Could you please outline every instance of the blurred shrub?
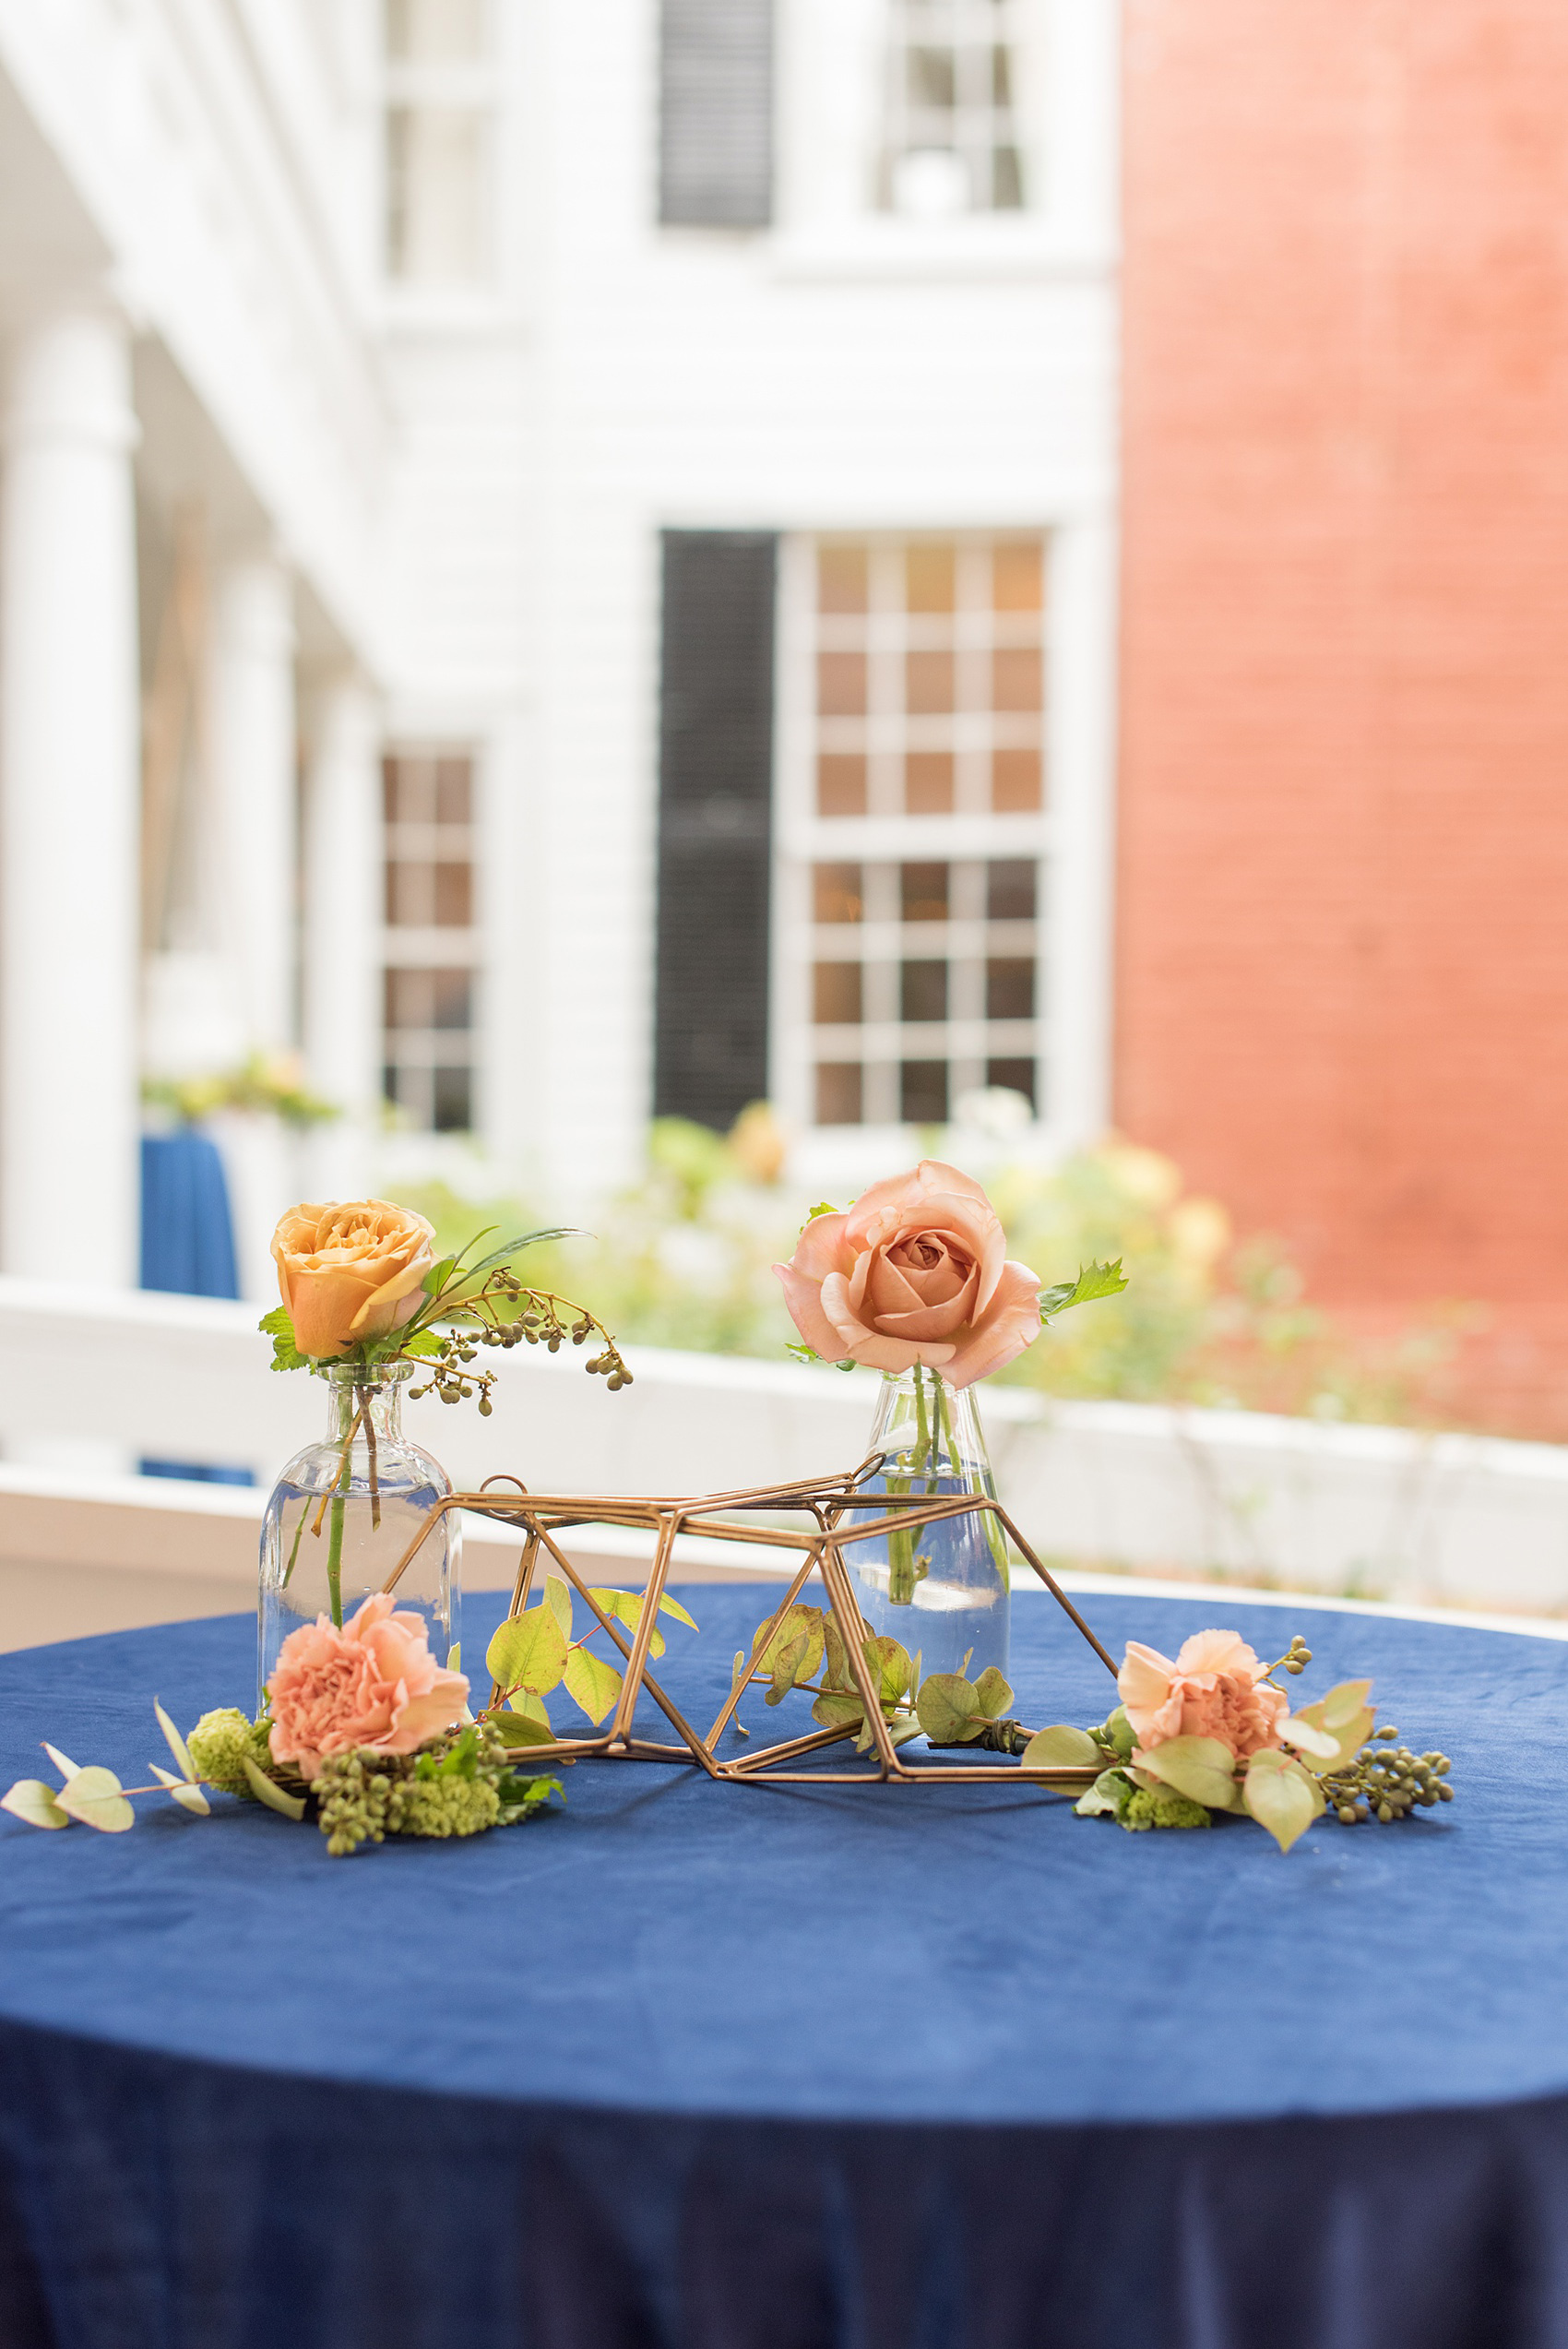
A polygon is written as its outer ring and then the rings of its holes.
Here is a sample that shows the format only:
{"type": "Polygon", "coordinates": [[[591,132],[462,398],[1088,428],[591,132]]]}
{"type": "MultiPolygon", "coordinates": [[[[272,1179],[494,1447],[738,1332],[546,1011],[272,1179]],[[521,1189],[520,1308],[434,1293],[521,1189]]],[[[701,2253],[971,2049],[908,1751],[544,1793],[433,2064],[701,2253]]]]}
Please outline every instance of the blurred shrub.
{"type": "MultiPolygon", "coordinates": [[[[1185,1191],[1179,1169],[1158,1153],[1114,1139],[1050,1169],[1005,1162],[983,1176],[1009,1235],[1009,1254],[1034,1268],[1044,1285],[1073,1275],[1081,1262],[1121,1257],[1131,1285],[1119,1298],[1064,1316],[1001,1377],[1059,1396],[1197,1402],[1347,1419],[1434,1424],[1441,1373],[1457,1344],[1458,1319],[1439,1312],[1380,1340],[1355,1336],[1305,1300],[1301,1276],[1278,1245],[1254,1235],[1237,1245],[1221,1205],[1185,1191]]],[[[727,1138],[680,1119],[659,1119],[650,1127],[645,1176],[597,1216],[594,1236],[534,1250],[518,1261],[527,1279],[590,1305],[623,1341],[779,1359],[793,1332],[771,1264],[789,1257],[812,1201],[783,1185],[783,1139],[766,1105],[754,1105],[727,1138]]],[[[473,1204],[437,1184],[408,1198],[435,1223],[443,1247],[461,1246],[485,1225],[505,1224],[505,1238],[548,1219],[514,1199],[473,1204]]]]}

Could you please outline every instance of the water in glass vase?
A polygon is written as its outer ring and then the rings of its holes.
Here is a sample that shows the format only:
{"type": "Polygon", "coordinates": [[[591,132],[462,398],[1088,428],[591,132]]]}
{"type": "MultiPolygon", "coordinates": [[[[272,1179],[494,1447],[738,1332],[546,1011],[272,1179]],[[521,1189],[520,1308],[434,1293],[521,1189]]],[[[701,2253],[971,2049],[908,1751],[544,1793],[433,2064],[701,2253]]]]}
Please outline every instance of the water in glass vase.
{"type": "MultiPolygon", "coordinates": [[[[346,1623],[364,1599],[386,1585],[432,1506],[452,1490],[449,1478],[431,1455],[403,1436],[400,1422],[401,1391],[418,1365],[394,1363],[380,1365],[372,1378],[348,1365],[328,1372],[328,1416],[326,1440],[307,1447],[288,1462],[272,1492],[263,1519],[258,1617],[258,1692],[266,1689],[280,1645],[293,1629],[322,1616],[346,1623]]],[[[396,1605],[423,1617],[432,1653],[443,1664],[459,1639],[461,1526],[449,1512],[427,1538],[395,1586],[396,1605]]]]}
{"type": "MultiPolygon", "coordinates": [[[[849,1545],[843,1553],[861,1613],[873,1631],[897,1639],[912,1657],[919,1651],[921,1675],[964,1671],[971,1680],[992,1664],[1005,1675],[1008,1663],[1010,1586],[1005,1537],[994,1516],[977,1513],[849,1545]]],[[[864,1480],[861,1489],[922,1499],[969,1493],[995,1496],[995,1485],[972,1389],[952,1389],[936,1372],[918,1366],[907,1373],[885,1374],[869,1450],[883,1455],[881,1469],[864,1480]]],[[[851,1522],[866,1522],[872,1512],[849,1512],[851,1522]]]]}

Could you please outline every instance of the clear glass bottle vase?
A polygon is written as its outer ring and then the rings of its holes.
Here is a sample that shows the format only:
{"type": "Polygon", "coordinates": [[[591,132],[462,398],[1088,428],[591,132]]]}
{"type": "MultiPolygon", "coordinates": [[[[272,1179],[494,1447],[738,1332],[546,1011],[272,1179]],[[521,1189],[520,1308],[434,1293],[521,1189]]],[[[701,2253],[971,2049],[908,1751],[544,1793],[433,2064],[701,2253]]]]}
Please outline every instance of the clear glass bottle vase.
{"type": "MultiPolygon", "coordinates": [[[[971,1680],[992,1664],[1006,1675],[1008,1665],[1010,1585],[1005,1536],[993,1515],[976,1512],[881,1539],[854,1542],[843,1552],[861,1614],[873,1632],[894,1636],[912,1655],[920,1651],[921,1678],[932,1673],[964,1671],[971,1680]]],[[[869,1449],[882,1463],[861,1488],[919,1499],[968,1493],[995,1496],[995,1484],[972,1388],[952,1389],[936,1372],[917,1366],[909,1372],[884,1375],[869,1449]]],[[[850,1512],[853,1522],[866,1522],[872,1512],[850,1512]]]]}
{"type": "MultiPolygon", "coordinates": [[[[370,1378],[350,1365],[329,1370],[327,1437],[300,1450],[285,1466],[267,1501],[261,1535],[258,1618],[258,1705],[282,1642],[296,1627],[323,1616],[341,1625],[367,1597],[386,1587],[431,1507],[453,1489],[449,1478],[431,1455],[403,1436],[400,1418],[402,1389],[419,1365],[395,1362],[380,1365],[370,1378]]],[[[424,1617],[431,1651],[442,1664],[459,1642],[461,1530],[456,1512],[446,1513],[395,1584],[396,1605],[424,1617]]]]}

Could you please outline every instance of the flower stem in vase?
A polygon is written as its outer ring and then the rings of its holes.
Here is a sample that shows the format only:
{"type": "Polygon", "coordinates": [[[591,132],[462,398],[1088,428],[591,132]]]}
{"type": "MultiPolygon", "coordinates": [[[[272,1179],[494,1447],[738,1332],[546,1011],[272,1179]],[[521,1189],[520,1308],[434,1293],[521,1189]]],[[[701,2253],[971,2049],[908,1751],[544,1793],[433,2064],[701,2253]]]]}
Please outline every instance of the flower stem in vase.
{"type": "MultiPolygon", "coordinates": [[[[914,1530],[908,1528],[888,1534],[889,1603],[895,1605],[912,1605],[916,1583],[924,1570],[924,1561],[916,1557],[914,1530]]],[[[913,1452],[901,1455],[918,1474],[928,1470],[933,1432],[928,1419],[923,1377],[919,1364],[914,1372],[917,1415],[916,1438],[913,1452]]],[[[890,1495],[909,1496],[915,1491],[917,1474],[885,1478],[885,1488],[890,1495]]],[[[940,1398],[940,1381],[936,1380],[940,1398]]]]}

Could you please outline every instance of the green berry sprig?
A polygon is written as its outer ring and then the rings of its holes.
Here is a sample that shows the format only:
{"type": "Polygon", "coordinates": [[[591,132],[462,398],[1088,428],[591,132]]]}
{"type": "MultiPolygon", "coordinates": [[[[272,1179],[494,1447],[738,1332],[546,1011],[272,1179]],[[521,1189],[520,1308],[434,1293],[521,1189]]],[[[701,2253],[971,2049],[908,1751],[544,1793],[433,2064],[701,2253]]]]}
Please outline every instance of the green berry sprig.
{"type": "Polygon", "coordinates": [[[1450,1758],[1435,1750],[1417,1756],[1408,1747],[1393,1743],[1400,1735],[1395,1724],[1382,1724],[1345,1768],[1324,1776],[1321,1783],[1325,1798],[1342,1824],[1365,1823],[1373,1817],[1383,1825],[1408,1816],[1416,1807],[1428,1808],[1454,1800],[1454,1790],[1449,1782],[1450,1758]]]}

